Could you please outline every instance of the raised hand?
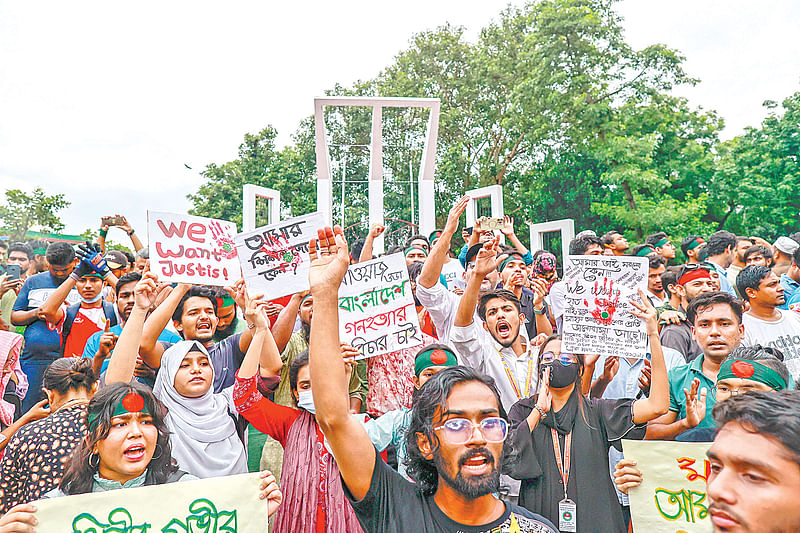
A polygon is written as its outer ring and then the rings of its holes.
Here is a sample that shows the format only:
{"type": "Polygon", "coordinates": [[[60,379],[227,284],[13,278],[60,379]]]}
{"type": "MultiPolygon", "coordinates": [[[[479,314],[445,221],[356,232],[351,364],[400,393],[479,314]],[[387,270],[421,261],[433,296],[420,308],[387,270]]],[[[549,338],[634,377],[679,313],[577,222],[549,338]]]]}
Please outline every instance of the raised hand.
{"type": "Polygon", "coordinates": [[[531,281],[531,289],[534,293],[534,308],[538,308],[539,306],[543,304],[544,300],[547,295],[549,288],[547,282],[541,279],[536,278],[531,281]]]}
{"type": "MultiPolygon", "coordinates": [[[[469,203],[470,197],[465,195],[450,209],[446,223],[443,232],[445,233],[454,234],[458,228],[459,222],[461,215],[464,211],[469,203]]],[[[466,242],[469,238],[468,236],[464,238],[466,242]]]]}
{"type": "Polygon", "coordinates": [[[318,230],[318,239],[310,239],[309,246],[310,263],[309,274],[309,280],[311,292],[314,296],[330,291],[336,294],[349,266],[349,255],[348,245],[341,227],[337,225],[333,228],[327,227],[318,230]]]}
{"type": "Polygon", "coordinates": [[[153,273],[145,270],[140,281],[134,286],[134,305],[142,309],[148,310],[156,306],[157,301],[159,298],[159,293],[166,289],[166,285],[159,285],[157,276],[153,273]]]}
{"type": "Polygon", "coordinates": [[[684,391],[686,398],[686,421],[688,426],[692,428],[697,427],[704,418],[706,414],[706,405],[707,389],[704,387],[698,391],[700,382],[696,377],[691,384],[689,391],[684,387],[684,391]]]}
{"type": "Polygon", "coordinates": [[[475,274],[479,276],[481,280],[488,274],[493,271],[496,270],[499,263],[497,256],[499,249],[499,237],[495,237],[494,239],[486,242],[480,250],[479,250],[475,259],[475,274]]]}
{"type": "Polygon", "coordinates": [[[614,378],[617,373],[619,369],[619,357],[615,356],[607,356],[604,362],[604,367],[602,376],[605,380],[610,381],[614,378]]]}
{"type": "Polygon", "coordinates": [[[514,218],[507,215],[503,217],[503,226],[500,231],[506,236],[509,236],[515,233],[514,230],[514,218]]]}
{"type": "Polygon", "coordinates": [[[96,356],[104,359],[108,357],[113,350],[116,344],[118,336],[110,332],[110,321],[106,321],[103,333],[101,335],[99,341],[98,350],[96,356]]]}
{"type": "Polygon", "coordinates": [[[243,278],[236,281],[232,287],[225,287],[225,289],[230,295],[233,299],[237,306],[244,311],[246,307],[246,288],[245,283],[243,278]]]}
{"type": "Polygon", "coordinates": [[[549,389],[550,368],[546,368],[544,371],[539,388],[538,396],[536,404],[542,411],[546,413],[550,411],[552,402],[552,396],[549,389]]]}
{"type": "Polygon", "coordinates": [[[104,278],[108,277],[111,273],[102,255],[103,251],[99,244],[93,244],[86,240],[84,244],[79,245],[76,254],[81,260],[81,264],[86,263],[93,269],[93,271],[99,274],[104,278]]]}
{"type": "Polygon", "coordinates": [[[638,380],[639,388],[643,391],[645,395],[649,396],[650,387],[651,381],[651,364],[649,360],[645,360],[644,367],[641,372],[638,380]]]}
{"type": "Polygon", "coordinates": [[[376,238],[382,234],[385,230],[385,226],[376,223],[371,225],[369,232],[369,236],[373,238],[373,239],[376,238]]]}
{"type": "Polygon", "coordinates": [[[636,309],[630,311],[631,314],[641,319],[645,322],[648,335],[658,334],[658,327],[657,312],[645,295],[640,288],[638,292],[642,303],[630,300],[630,304],[636,309]]]}

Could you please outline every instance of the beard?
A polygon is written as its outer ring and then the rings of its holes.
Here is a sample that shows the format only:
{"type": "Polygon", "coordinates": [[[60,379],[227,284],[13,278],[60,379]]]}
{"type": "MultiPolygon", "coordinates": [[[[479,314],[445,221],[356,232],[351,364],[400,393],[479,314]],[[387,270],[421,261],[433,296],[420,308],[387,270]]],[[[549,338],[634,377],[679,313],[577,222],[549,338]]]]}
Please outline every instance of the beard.
{"type": "Polygon", "coordinates": [[[434,461],[438,472],[442,479],[452,488],[457,492],[471,499],[476,499],[485,495],[498,492],[500,487],[500,473],[493,456],[487,448],[475,448],[469,450],[459,458],[456,475],[452,478],[447,471],[447,466],[444,462],[439,454],[434,454],[434,461]],[[491,461],[492,470],[486,475],[465,477],[462,472],[463,465],[470,459],[479,454],[483,454],[491,461]]]}
{"type": "Polygon", "coordinates": [[[235,331],[238,325],[238,315],[234,315],[234,316],[230,324],[224,328],[217,326],[216,330],[213,336],[213,339],[218,342],[232,335],[235,331]]]}
{"type": "Polygon", "coordinates": [[[506,339],[501,339],[495,329],[495,332],[491,332],[491,335],[497,343],[501,345],[504,348],[508,348],[512,346],[519,336],[520,332],[520,325],[517,328],[516,334],[506,339]]]}

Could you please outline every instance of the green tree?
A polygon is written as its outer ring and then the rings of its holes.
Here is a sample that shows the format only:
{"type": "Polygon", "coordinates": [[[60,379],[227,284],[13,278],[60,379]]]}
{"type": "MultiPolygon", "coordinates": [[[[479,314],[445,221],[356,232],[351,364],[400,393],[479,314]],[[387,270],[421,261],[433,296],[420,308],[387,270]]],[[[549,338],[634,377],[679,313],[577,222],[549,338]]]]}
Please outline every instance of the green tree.
{"type": "Polygon", "coordinates": [[[63,194],[48,196],[42,189],[37,187],[30,193],[15,189],[5,191],[5,203],[0,206],[0,216],[4,229],[12,240],[20,241],[24,239],[29,229],[35,228],[44,232],[57,232],[63,230],[64,225],[57,213],[70,205],[63,194]]]}

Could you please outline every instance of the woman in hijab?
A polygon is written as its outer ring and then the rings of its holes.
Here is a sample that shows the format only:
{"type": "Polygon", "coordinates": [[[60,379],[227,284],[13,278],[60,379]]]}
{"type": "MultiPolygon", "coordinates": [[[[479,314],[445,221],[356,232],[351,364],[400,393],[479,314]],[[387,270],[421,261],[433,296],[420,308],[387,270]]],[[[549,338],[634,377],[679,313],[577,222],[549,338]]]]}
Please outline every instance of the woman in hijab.
{"type": "MultiPolygon", "coordinates": [[[[205,347],[197,341],[181,341],[171,346],[162,356],[161,366],[152,391],[168,410],[164,421],[172,436],[172,454],[181,469],[200,478],[231,475],[248,472],[245,447],[238,435],[235,423],[236,412],[232,397],[232,386],[219,393],[213,392],[214,368],[205,347]]],[[[133,378],[143,325],[147,312],[157,296],[157,277],[147,271],[134,289],[134,307],[118,340],[106,373],[106,383],[128,382],[133,378]]],[[[268,323],[265,313],[256,313],[256,332],[248,350],[257,358],[261,351],[268,323]]]]}
{"type": "Polygon", "coordinates": [[[561,352],[561,336],[552,334],[541,346],[539,355],[540,389],[536,395],[521,400],[510,409],[509,416],[512,427],[509,438],[517,457],[510,467],[510,476],[522,480],[519,504],[549,519],[563,531],[625,533],[628,529],[607,469],[609,446],[621,449],[620,438],[644,439],[647,422],[666,412],[669,402],[667,373],[659,340],[656,311],[640,290],[641,303],[630,302],[636,309],[630,312],[645,322],[652,356],[651,392],[649,398],[612,400],[588,399],[582,394],[580,385],[583,372],[583,356],[561,352]],[[571,517],[572,523],[564,527],[571,517]]]}
{"type": "MultiPolygon", "coordinates": [[[[88,405],[86,420],[88,431],[69,459],[62,479],[58,487],[43,496],[49,498],[177,482],[190,481],[198,478],[178,469],[171,455],[170,436],[163,414],[163,407],[147,387],[137,382],[109,384],[99,392],[88,405]]],[[[24,504],[11,509],[0,521],[0,531],[19,532],[34,532],[36,505],[24,504]]],[[[259,499],[268,499],[268,515],[275,513],[282,496],[274,478],[267,470],[260,476],[259,499]]]]}
{"type": "Polygon", "coordinates": [[[28,387],[27,377],[22,371],[19,358],[24,338],[18,334],[0,330],[0,432],[0,459],[9,437],[20,428],[24,423],[13,424],[21,419],[21,408],[22,400],[27,393],[28,387]]]}
{"type": "Polygon", "coordinates": [[[344,493],[340,474],[334,458],[325,445],[324,437],[314,415],[315,411],[307,350],[295,357],[289,368],[289,378],[292,394],[298,409],[276,404],[263,396],[257,389],[256,374],[259,368],[256,354],[249,350],[239,370],[234,391],[234,398],[238,411],[259,431],[267,434],[279,442],[285,450],[282,471],[283,479],[292,479],[293,483],[284,483],[285,491],[284,502],[276,516],[274,526],[274,533],[358,533],[362,530],[344,493]]]}

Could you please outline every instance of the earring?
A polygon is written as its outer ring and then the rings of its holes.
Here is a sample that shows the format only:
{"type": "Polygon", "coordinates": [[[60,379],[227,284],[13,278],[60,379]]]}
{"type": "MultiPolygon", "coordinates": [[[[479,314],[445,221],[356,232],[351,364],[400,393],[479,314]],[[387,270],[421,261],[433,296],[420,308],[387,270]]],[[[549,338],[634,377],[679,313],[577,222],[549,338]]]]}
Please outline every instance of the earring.
{"type": "Polygon", "coordinates": [[[99,454],[91,454],[87,459],[88,464],[90,468],[94,469],[99,467],[100,461],[99,454]],[[93,465],[91,459],[94,457],[98,458],[97,459],[97,463],[93,465]]]}
{"type": "Polygon", "coordinates": [[[151,460],[160,459],[163,453],[163,450],[160,445],[156,445],[155,451],[156,451],[151,459],[151,460]],[[157,453],[158,455],[155,454],[157,453]]]}

